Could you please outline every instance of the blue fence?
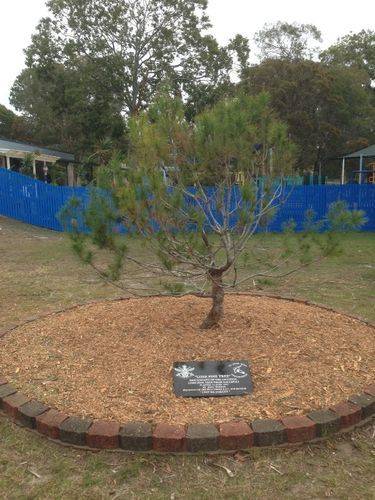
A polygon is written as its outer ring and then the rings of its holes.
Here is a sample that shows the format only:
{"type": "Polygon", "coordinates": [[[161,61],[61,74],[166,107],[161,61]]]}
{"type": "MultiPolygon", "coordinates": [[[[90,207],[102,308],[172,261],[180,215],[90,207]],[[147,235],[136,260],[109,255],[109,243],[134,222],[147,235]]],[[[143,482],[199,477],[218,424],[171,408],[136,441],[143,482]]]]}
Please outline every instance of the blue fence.
{"type": "MultiPolygon", "coordinates": [[[[14,172],[0,168],[0,215],[16,219],[29,224],[58,231],[64,230],[56,216],[69,199],[74,196],[87,200],[89,196],[89,189],[82,187],[78,188],[62,187],[49,185],[14,172]]],[[[281,231],[283,224],[291,219],[301,226],[306,210],[313,209],[316,213],[319,220],[326,215],[329,205],[338,200],[345,200],[351,209],[362,209],[366,214],[367,222],[362,230],[369,231],[375,231],[375,185],[357,185],[351,184],[343,186],[332,185],[320,186],[296,186],[292,188],[286,202],[279,210],[275,218],[268,227],[268,231],[277,232],[281,231]]]]}

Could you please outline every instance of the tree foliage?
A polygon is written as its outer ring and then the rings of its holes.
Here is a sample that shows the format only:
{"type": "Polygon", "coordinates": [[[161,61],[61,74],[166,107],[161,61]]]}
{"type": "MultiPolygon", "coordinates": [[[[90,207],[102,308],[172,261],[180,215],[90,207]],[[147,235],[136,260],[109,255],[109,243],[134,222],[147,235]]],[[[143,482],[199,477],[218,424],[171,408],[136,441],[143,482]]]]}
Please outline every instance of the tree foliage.
{"type": "Polygon", "coordinates": [[[17,110],[22,111],[32,125],[35,138],[41,143],[69,150],[82,157],[86,152],[91,152],[95,144],[106,138],[121,141],[124,133],[124,125],[120,112],[122,107],[115,98],[111,83],[103,74],[98,66],[86,59],[81,60],[79,66],[69,64],[59,56],[59,49],[56,42],[53,24],[49,19],[43,19],[40,24],[36,33],[33,37],[32,44],[26,51],[27,66],[18,77],[13,86],[11,93],[11,102],[17,110]]]}
{"type": "MultiPolygon", "coordinates": [[[[260,64],[249,65],[249,40],[237,34],[223,47],[211,33],[206,0],[48,0],[50,16],[41,20],[26,51],[26,67],[14,83],[11,94],[11,103],[23,115],[22,119],[12,117],[12,125],[7,127],[7,136],[22,139],[28,135],[37,143],[74,152],[79,159],[97,163],[108,163],[113,151],[126,151],[128,146],[128,118],[147,109],[156,96],[164,87],[183,100],[185,117],[190,121],[219,101],[236,95],[239,80],[243,91],[252,95],[264,90],[271,94],[271,106],[288,125],[292,139],[300,149],[298,165],[301,169],[312,168],[326,158],[355,150],[374,142],[374,31],[366,30],[343,37],[317,57],[321,34],[314,25],[280,22],[264,26],[254,37],[261,60],[260,64]]],[[[9,123],[9,115],[0,111],[4,122],[9,123]]]]}
{"type": "Polygon", "coordinates": [[[5,106],[0,104],[0,137],[13,140],[29,140],[31,136],[30,124],[23,117],[16,115],[13,111],[9,109],[5,106]]]}
{"type": "Polygon", "coordinates": [[[357,69],[342,67],[332,68],[322,63],[304,60],[294,61],[278,59],[265,61],[248,69],[241,82],[241,87],[250,94],[256,94],[263,89],[267,89],[271,97],[271,105],[288,125],[292,139],[299,148],[298,166],[301,170],[305,168],[312,168],[325,158],[363,147],[375,139],[374,130],[375,107],[370,93],[366,89],[366,75],[357,69]]]}
{"type": "Polygon", "coordinates": [[[18,78],[12,90],[12,105],[32,119],[44,143],[59,143],[76,152],[85,153],[97,143],[110,140],[117,144],[124,128],[124,118],[146,108],[165,81],[188,102],[188,114],[192,115],[225,94],[231,87],[230,74],[246,66],[249,51],[246,39],[237,35],[226,47],[221,47],[213,36],[209,34],[210,23],[206,13],[207,0],[49,0],[50,17],[41,20],[26,52],[26,68],[18,78]]]}
{"type": "Polygon", "coordinates": [[[303,24],[280,22],[273,24],[267,24],[259,31],[254,35],[254,40],[259,50],[261,59],[274,59],[278,58],[282,59],[291,60],[311,59],[318,51],[318,46],[313,43],[322,41],[321,33],[317,27],[311,24],[303,24]]]}
{"type": "Polygon", "coordinates": [[[375,83],[375,30],[363,30],[357,33],[351,33],[341,38],[334,44],[326,50],[321,53],[320,58],[326,65],[350,67],[361,70],[367,73],[370,85],[375,83]]]}

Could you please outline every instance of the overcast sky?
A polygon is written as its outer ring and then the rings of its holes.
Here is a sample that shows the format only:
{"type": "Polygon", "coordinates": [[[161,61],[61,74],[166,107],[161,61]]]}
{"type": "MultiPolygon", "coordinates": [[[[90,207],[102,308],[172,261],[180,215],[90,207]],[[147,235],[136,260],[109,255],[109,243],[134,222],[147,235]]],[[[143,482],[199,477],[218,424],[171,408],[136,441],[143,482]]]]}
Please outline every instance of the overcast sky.
{"type": "MultiPolygon", "coordinates": [[[[279,20],[291,22],[310,23],[317,25],[323,33],[324,46],[331,44],[339,37],[351,31],[355,32],[365,28],[373,30],[375,22],[375,0],[358,0],[354,2],[345,2],[345,0],[314,0],[310,2],[303,2],[299,0],[264,0],[260,2],[253,2],[249,0],[209,0],[209,12],[214,28],[214,33],[222,43],[226,41],[236,32],[250,37],[266,23],[272,23],[279,20]]],[[[30,38],[40,18],[47,14],[44,0],[1,0],[0,57],[1,68],[0,75],[0,103],[9,106],[9,92],[13,82],[24,66],[24,57],[23,50],[30,42],[30,38]]]]}

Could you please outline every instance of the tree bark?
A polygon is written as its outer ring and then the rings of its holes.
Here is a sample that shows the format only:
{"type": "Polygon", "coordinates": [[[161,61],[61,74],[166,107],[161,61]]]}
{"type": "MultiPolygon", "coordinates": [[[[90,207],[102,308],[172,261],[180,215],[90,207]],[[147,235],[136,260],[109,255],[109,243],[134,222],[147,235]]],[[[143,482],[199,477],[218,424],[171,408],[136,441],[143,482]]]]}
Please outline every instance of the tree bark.
{"type": "Polygon", "coordinates": [[[223,305],[224,303],[224,291],[222,277],[222,271],[210,271],[210,277],[212,281],[212,306],[210,311],[205,319],[201,325],[201,329],[210,329],[217,326],[223,315],[224,309],[223,305]]]}

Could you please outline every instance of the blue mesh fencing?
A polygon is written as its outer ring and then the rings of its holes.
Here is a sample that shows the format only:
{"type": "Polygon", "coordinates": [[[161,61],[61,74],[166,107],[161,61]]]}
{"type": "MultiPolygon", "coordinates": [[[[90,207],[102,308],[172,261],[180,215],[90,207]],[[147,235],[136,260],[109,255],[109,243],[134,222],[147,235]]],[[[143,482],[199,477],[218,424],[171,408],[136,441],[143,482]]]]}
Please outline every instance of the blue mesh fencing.
{"type": "MultiPolygon", "coordinates": [[[[79,198],[86,202],[89,198],[89,189],[85,187],[77,187],[53,186],[6,169],[0,167],[0,215],[12,218],[33,225],[57,231],[64,231],[57,215],[70,198],[75,197],[79,198]]],[[[313,210],[316,214],[318,219],[322,219],[327,213],[329,206],[334,202],[340,200],[346,201],[350,209],[359,209],[365,212],[367,221],[362,231],[375,231],[375,185],[361,185],[349,184],[344,186],[334,185],[319,185],[287,187],[288,195],[271,223],[266,227],[269,232],[280,232],[284,224],[292,219],[296,222],[297,228],[301,229],[307,210],[313,210]]]]}

